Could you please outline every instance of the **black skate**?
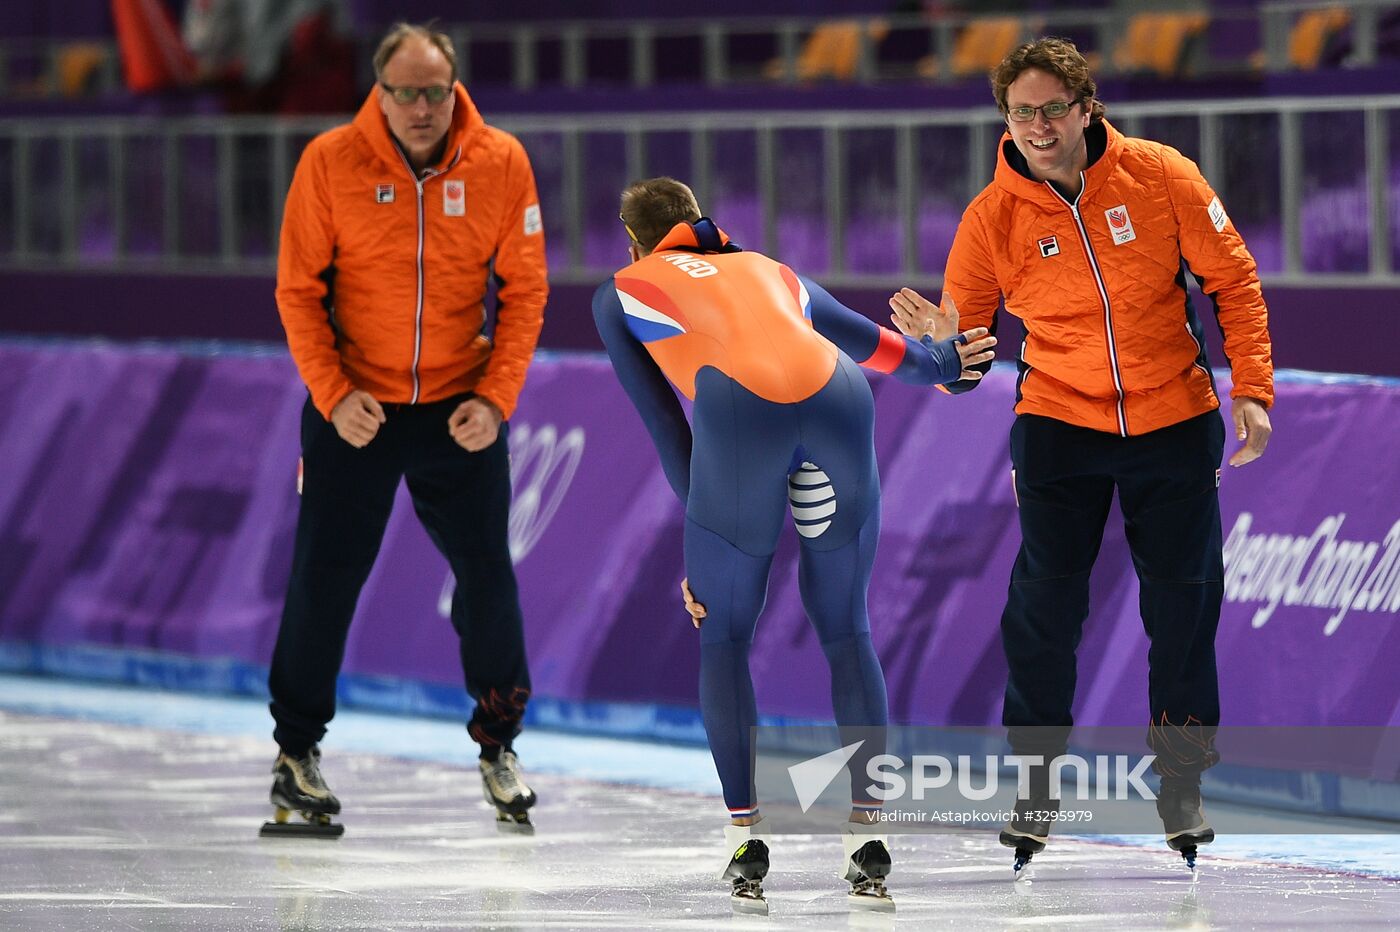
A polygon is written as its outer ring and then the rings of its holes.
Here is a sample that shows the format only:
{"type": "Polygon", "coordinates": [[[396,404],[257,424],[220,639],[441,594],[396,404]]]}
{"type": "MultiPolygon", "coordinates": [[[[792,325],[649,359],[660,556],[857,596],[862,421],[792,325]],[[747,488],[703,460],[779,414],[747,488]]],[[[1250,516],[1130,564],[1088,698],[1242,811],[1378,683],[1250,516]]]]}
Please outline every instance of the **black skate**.
{"type": "Polygon", "coordinates": [[[498,831],[520,834],[534,834],[534,828],[527,811],[536,803],[536,794],[524,783],[516,755],[510,751],[502,751],[495,761],[479,760],[479,767],[482,775],[484,796],[496,809],[498,831]]]}
{"type": "Polygon", "coordinates": [[[885,879],[891,871],[892,861],[885,837],[873,837],[854,832],[849,832],[842,835],[844,849],[847,854],[846,871],[843,877],[851,886],[847,899],[851,905],[863,908],[890,911],[894,910],[894,902],[885,886],[885,879]]]}
{"type": "Polygon", "coordinates": [[[1059,802],[1044,796],[1018,800],[1015,805],[1012,818],[1006,823],[999,836],[1000,844],[1015,849],[1013,868],[1013,878],[1017,881],[1029,881],[1032,875],[1030,865],[1032,857],[1046,848],[1050,831],[1053,814],[1058,811],[1059,802]]]}
{"type": "Polygon", "coordinates": [[[1194,880],[1198,876],[1196,867],[1198,846],[1211,843],[1215,838],[1215,833],[1206,820],[1202,811],[1199,785],[1193,781],[1185,783],[1164,777],[1156,803],[1157,809],[1163,823],[1167,844],[1171,849],[1180,853],[1194,880]]]}
{"type": "Polygon", "coordinates": [[[735,911],[767,915],[768,906],[761,884],[769,869],[769,852],[767,844],[763,841],[752,837],[748,826],[726,826],[726,840],[734,852],[720,879],[729,881],[731,885],[731,905],[735,911]]]}
{"type": "Polygon", "coordinates": [[[301,837],[338,838],[344,833],[344,825],[332,821],[331,817],[340,812],[340,803],[327,786],[319,770],[320,750],[314,745],[303,758],[280,753],[273,766],[274,781],[269,798],[275,808],[273,821],[265,822],[259,831],[260,837],[301,837]],[[303,818],[303,822],[289,822],[289,817],[294,810],[303,818]]]}

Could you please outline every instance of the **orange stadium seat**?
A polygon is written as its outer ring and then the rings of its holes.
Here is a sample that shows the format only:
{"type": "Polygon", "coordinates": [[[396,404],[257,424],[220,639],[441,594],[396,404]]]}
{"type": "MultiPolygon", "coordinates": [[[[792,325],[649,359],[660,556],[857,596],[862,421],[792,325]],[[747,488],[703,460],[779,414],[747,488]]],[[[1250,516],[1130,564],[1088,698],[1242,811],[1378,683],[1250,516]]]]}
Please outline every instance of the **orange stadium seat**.
{"type": "MultiPolygon", "coordinates": [[[[957,78],[984,75],[992,69],[1020,42],[1028,31],[1036,31],[1018,17],[985,17],[972,20],[965,25],[956,38],[948,69],[950,75],[957,78]]],[[[921,59],[916,66],[918,76],[929,79],[936,79],[942,76],[942,66],[937,56],[931,54],[921,59]]]]}
{"type": "Polygon", "coordinates": [[[79,96],[91,92],[99,71],[106,63],[110,53],[106,47],[98,43],[76,42],[63,45],[58,51],[56,57],[56,75],[57,91],[64,96],[79,96]]]}
{"type": "MultiPolygon", "coordinates": [[[[1302,13],[1294,23],[1289,33],[1285,62],[1287,66],[1300,70],[1314,70],[1319,67],[1323,55],[1334,37],[1347,28],[1351,21],[1351,14],[1346,8],[1338,6],[1309,10],[1302,13]]],[[[1269,67],[1265,50],[1258,50],[1249,57],[1249,64],[1256,70],[1261,71],[1269,67]]]]}
{"type": "Polygon", "coordinates": [[[1132,73],[1151,73],[1163,77],[1171,77],[1181,74],[1184,68],[1191,41],[1203,34],[1210,20],[1206,13],[1141,13],[1132,18],[1124,35],[1117,45],[1111,58],[1116,71],[1132,73]]]}
{"type": "MultiPolygon", "coordinates": [[[[860,65],[861,45],[864,36],[875,46],[885,38],[889,30],[888,23],[880,19],[863,20],[848,19],[825,21],[816,26],[805,41],[797,57],[794,78],[804,81],[825,79],[851,80],[857,77],[860,65]]],[[[765,77],[776,80],[786,78],[786,63],[781,57],[768,62],[764,69],[765,77]]]]}
{"type": "Polygon", "coordinates": [[[1288,62],[1292,67],[1302,70],[1312,70],[1317,68],[1330,40],[1349,25],[1351,16],[1348,10],[1339,6],[1325,9],[1311,10],[1301,15],[1291,31],[1288,50],[1288,62]]]}

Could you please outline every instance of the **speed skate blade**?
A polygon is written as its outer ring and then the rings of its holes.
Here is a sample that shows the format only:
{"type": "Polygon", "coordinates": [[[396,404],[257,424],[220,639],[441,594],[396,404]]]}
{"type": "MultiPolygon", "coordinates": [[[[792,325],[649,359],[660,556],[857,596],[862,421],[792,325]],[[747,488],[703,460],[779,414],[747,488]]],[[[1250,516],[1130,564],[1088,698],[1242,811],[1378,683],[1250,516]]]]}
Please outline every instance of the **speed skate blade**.
{"type": "Polygon", "coordinates": [[[750,897],[731,894],[730,899],[732,908],[735,913],[750,915],[769,915],[769,906],[765,897],[750,897]]]}
{"type": "Polygon", "coordinates": [[[882,895],[848,893],[847,900],[851,907],[865,911],[891,913],[895,912],[895,902],[889,894],[882,895]]]}
{"type": "Polygon", "coordinates": [[[344,825],[340,823],[284,822],[268,821],[263,824],[259,832],[259,837],[304,838],[313,838],[336,839],[344,834],[344,825]]]}
{"type": "Polygon", "coordinates": [[[532,822],[526,816],[512,817],[502,813],[498,813],[496,826],[499,833],[504,834],[530,836],[535,835],[535,828],[532,822]]]}

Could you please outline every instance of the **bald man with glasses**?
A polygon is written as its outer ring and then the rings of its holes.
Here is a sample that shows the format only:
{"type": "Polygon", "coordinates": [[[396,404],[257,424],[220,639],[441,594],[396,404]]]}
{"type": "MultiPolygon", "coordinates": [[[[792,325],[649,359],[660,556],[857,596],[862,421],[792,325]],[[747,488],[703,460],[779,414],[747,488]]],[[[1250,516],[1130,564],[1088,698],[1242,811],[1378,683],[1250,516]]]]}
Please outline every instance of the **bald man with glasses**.
{"type": "MultiPolygon", "coordinates": [[[[451,39],[422,26],[398,24],[386,35],[373,58],[377,81],[354,120],[313,139],[300,159],[287,199],[279,255],[277,301],[293,358],[310,393],[300,425],[304,479],[290,582],[269,678],[278,755],[271,798],[278,814],[267,833],[340,834],[331,818],[341,807],[320,773],[318,745],[335,710],[336,682],[359,593],[373,566],[399,483],[405,480],[415,511],[456,578],[450,618],[459,639],[466,691],[476,703],[467,731],[478,745],[484,790],[504,828],[527,829],[535,795],[524,782],[513,749],[530,693],[520,605],[507,537],[511,489],[506,431],[540,332],[547,289],[542,221],[530,162],[517,139],[486,124],[459,82],[451,39]],[[490,276],[498,282],[493,332],[487,333],[485,298],[490,276]],[[291,811],[302,812],[306,824],[286,822],[291,811]]],[[[437,599],[426,594],[417,614],[431,615],[437,599]]],[[[412,606],[405,606],[404,626],[416,623],[412,606]]]]}

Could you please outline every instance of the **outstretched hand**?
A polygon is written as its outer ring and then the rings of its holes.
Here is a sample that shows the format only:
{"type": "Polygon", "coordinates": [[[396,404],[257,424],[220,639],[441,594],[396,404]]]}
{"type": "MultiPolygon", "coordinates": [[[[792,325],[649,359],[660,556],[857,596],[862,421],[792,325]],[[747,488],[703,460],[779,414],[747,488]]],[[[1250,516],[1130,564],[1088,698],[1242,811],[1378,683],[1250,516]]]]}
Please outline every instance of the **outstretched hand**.
{"type": "Polygon", "coordinates": [[[912,289],[905,287],[892,296],[889,301],[892,311],[891,320],[903,334],[917,340],[928,334],[936,343],[951,338],[958,333],[959,312],[949,292],[943,292],[941,306],[934,304],[912,289]]]}
{"type": "MultiPolygon", "coordinates": [[[[942,342],[958,335],[959,313],[951,294],[944,291],[941,305],[935,305],[910,288],[903,288],[888,301],[892,310],[891,320],[897,329],[906,336],[916,340],[928,335],[936,342],[942,342]]],[[[983,373],[971,367],[992,361],[994,354],[991,350],[996,344],[996,338],[989,336],[989,328],[979,327],[963,332],[957,348],[962,368],[959,380],[974,381],[982,379],[983,373]]]]}

